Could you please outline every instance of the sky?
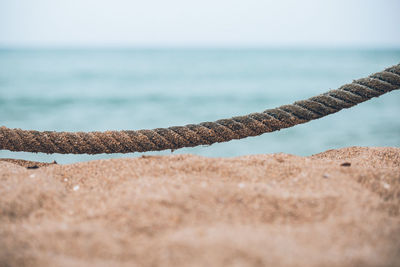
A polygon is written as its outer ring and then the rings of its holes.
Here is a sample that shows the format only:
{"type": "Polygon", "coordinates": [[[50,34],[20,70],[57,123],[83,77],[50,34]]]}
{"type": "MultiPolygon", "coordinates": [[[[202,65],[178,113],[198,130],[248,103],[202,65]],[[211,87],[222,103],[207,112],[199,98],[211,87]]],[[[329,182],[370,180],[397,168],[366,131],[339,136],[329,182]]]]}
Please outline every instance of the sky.
{"type": "Polygon", "coordinates": [[[0,0],[0,46],[7,47],[21,46],[25,47],[109,46],[139,47],[154,46],[205,46],[250,47],[255,46],[278,47],[284,46],[293,47],[341,47],[400,48],[400,0],[236,0],[80,0],[0,0]]]}

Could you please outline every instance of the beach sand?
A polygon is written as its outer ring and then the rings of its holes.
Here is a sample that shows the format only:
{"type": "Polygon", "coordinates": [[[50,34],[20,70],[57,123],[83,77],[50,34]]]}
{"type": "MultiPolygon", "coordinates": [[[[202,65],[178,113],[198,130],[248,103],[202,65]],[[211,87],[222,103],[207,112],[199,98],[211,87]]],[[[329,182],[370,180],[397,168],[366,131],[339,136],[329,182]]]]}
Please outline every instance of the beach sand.
{"type": "Polygon", "coordinates": [[[352,147],[329,151],[308,157],[283,154],[245,156],[234,158],[208,158],[190,155],[150,156],[128,159],[101,160],[67,165],[49,164],[10,160],[0,160],[0,266],[380,266],[400,266],[400,148],[368,148],[352,147]],[[35,165],[39,168],[26,169],[35,165]]]}

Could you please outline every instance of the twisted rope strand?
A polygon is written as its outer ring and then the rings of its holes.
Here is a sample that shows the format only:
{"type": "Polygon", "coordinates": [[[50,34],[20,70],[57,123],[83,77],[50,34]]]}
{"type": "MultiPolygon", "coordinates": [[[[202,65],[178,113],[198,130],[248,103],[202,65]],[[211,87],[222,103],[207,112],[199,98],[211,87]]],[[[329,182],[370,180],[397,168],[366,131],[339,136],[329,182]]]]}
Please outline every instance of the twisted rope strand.
{"type": "Polygon", "coordinates": [[[225,142],[235,139],[240,139],[286,128],[325,116],[356,105],[360,103],[394,90],[400,89],[400,63],[368,77],[356,80],[339,88],[305,100],[297,101],[290,105],[284,105],[274,109],[270,109],[257,113],[209,122],[149,130],[133,130],[97,132],[63,132],[45,131],[41,132],[33,130],[10,129],[6,127],[0,127],[0,150],[69,154],[129,153],[134,152],[156,151],[168,149],[178,149],[184,147],[192,147],[202,145],[209,145],[219,142],[225,142]]]}

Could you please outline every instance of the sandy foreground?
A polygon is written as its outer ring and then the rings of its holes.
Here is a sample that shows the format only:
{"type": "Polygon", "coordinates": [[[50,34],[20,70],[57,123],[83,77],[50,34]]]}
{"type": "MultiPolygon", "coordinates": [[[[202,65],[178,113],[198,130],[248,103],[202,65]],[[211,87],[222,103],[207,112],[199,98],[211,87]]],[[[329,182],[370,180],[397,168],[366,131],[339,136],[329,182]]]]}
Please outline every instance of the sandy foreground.
{"type": "Polygon", "coordinates": [[[246,156],[234,158],[208,158],[190,155],[152,156],[128,159],[103,160],[66,165],[48,164],[0,159],[0,266],[400,266],[400,148],[367,148],[353,147],[329,151],[309,157],[302,157],[284,154],[246,156]],[[25,168],[34,165],[40,168],[32,169],[25,168]]]}

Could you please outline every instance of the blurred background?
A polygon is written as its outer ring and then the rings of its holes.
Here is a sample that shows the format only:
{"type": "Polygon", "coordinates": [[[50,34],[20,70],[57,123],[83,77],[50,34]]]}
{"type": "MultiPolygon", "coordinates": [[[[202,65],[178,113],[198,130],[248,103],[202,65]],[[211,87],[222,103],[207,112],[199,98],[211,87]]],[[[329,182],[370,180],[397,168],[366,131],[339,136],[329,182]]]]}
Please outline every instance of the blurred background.
{"type": "MultiPolygon", "coordinates": [[[[176,0],[122,1],[54,1],[48,0],[26,1],[0,0],[0,124],[12,128],[66,131],[94,131],[153,128],[209,121],[265,110],[322,93],[400,62],[400,0],[365,1],[310,1],[263,1],[259,0],[237,1],[186,1],[176,0]]],[[[177,150],[172,154],[187,153],[216,157],[226,157],[253,154],[285,152],[300,155],[310,155],[330,149],[352,146],[400,146],[400,92],[396,91],[352,108],[306,124],[252,138],[207,146],[177,150]]],[[[53,155],[0,151],[0,157],[67,163],[103,158],[139,156],[143,154],[171,154],[171,151],[107,155],[53,155]]]]}

